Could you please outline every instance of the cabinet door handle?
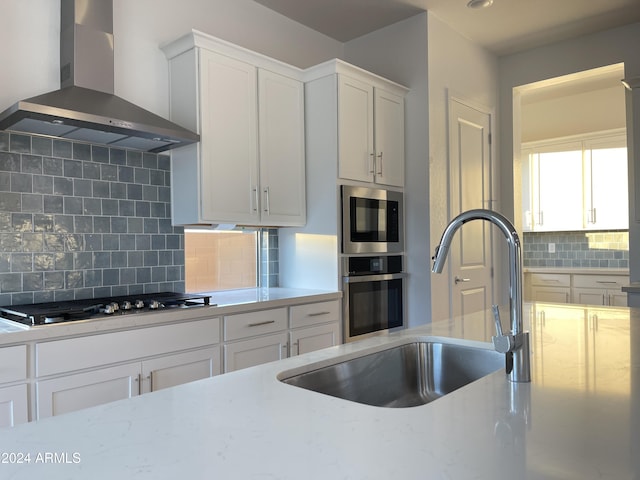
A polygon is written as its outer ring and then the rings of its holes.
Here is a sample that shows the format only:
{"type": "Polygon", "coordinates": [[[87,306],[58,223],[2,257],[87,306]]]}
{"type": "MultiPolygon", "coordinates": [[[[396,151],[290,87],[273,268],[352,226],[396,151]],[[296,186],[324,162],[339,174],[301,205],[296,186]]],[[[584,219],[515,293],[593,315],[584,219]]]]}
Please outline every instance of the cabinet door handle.
{"type": "Polygon", "coordinates": [[[289,348],[289,344],[287,341],[282,347],[283,353],[283,357],[285,358],[289,356],[288,353],[289,348]]]}
{"type": "Polygon", "coordinates": [[[266,325],[275,323],[275,320],[269,320],[260,322],[253,323],[249,323],[248,326],[249,327],[254,327],[266,325]]]}
{"type": "Polygon", "coordinates": [[[264,212],[267,214],[271,213],[270,212],[270,204],[269,187],[265,187],[263,192],[264,194],[264,204],[265,202],[264,208],[264,212]]]}
{"type": "Polygon", "coordinates": [[[306,316],[313,317],[327,315],[331,313],[330,311],[321,311],[323,312],[318,312],[310,313],[306,316]]]}
{"type": "Polygon", "coordinates": [[[259,199],[258,194],[258,190],[256,186],[255,185],[252,189],[253,204],[252,207],[253,212],[257,212],[258,208],[259,199]]]}
{"type": "Polygon", "coordinates": [[[383,174],[383,152],[381,152],[376,156],[378,160],[376,163],[378,163],[378,171],[377,175],[382,176],[383,174]]]}
{"type": "Polygon", "coordinates": [[[369,156],[369,167],[368,169],[370,174],[375,174],[375,153],[370,153],[369,156]]]}
{"type": "Polygon", "coordinates": [[[154,390],[154,378],[153,371],[151,371],[147,377],[149,379],[150,387],[150,392],[153,392],[154,390]]]}
{"type": "Polygon", "coordinates": [[[134,378],[134,382],[136,382],[138,386],[138,395],[141,395],[141,374],[138,374],[136,378],[134,378]]]}

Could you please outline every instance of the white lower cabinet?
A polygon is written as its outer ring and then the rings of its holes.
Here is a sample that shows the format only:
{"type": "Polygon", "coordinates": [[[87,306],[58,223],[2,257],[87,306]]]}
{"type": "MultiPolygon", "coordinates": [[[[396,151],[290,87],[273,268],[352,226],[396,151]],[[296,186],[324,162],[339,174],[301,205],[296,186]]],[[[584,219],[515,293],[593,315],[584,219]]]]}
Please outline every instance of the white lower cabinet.
{"type": "Polygon", "coordinates": [[[335,301],[319,302],[279,308],[225,316],[224,321],[224,371],[229,372],[324,348],[340,344],[340,300],[335,301]]]}
{"type": "Polygon", "coordinates": [[[142,394],[210,377],[221,373],[220,352],[219,346],[147,360],[142,362],[141,385],[142,394]]]}
{"type": "Polygon", "coordinates": [[[219,346],[172,355],[75,374],[36,382],[37,412],[38,419],[74,411],[178,385],[215,375],[220,373],[220,355],[219,346]]]}
{"type": "Polygon", "coordinates": [[[27,372],[27,345],[18,345],[0,348],[0,427],[10,427],[20,423],[24,423],[28,421],[28,413],[27,372]]]}
{"type": "Polygon", "coordinates": [[[330,347],[339,344],[340,328],[337,322],[318,326],[295,329],[290,331],[290,342],[291,348],[290,355],[292,356],[306,353],[321,349],[330,347]]]}
{"type": "Polygon", "coordinates": [[[40,419],[126,398],[211,376],[220,373],[220,318],[212,318],[166,325],[45,342],[36,344],[36,380],[35,385],[36,407],[36,418],[40,419]]]}
{"type": "Polygon", "coordinates": [[[340,344],[340,302],[336,300],[327,302],[321,302],[290,307],[290,356],[302,354],[340,344]]]}
{"type": "Polygon", "coordinates": [[[576,273],[536,273],[525,273],[525,300],[530,301],[558,303],[567,303],[591,305],[618,306],[627,306],[627,294],[620,289],[629,283],[629,277],[625,274],[600,274],[592,273],[588,274],[576,273]]]}
{"type": "Polygon", "coordinates": [[[100,369],[36,382],[37,419],[58,415],[106,403],[139,395],[140,363],[136,363],[100,369]]]}
{"type": "Polygon", "coordinates": [[[255,338],[226,344],[224,346],[224,360],[225,372],[229,372],[282,359],[287,357],[288,345],[287,343],[288,339],[286,332],[276,334],[260,336],[255,338]]]}
{"type": "Polygon", "coordinates": [[[525,283],[528,291],[527,300],[540,302],[563,303],[570,303],[571,299],[571,276],[567,274],[541,273],[532,273],[527,275],[525,283]]]}
{"type": "Polygon", "coordinates": [[[610,306],[627,306],[627,294],[620,289],[628,283],[628,276],[614,275],[573,275],[573,287],[572,289],[573,303],[610,306]]]}
{"type": "Polygon", "coordinates": [[[28,422],[28,405],[27,384],[20,384],[12,386],[0,388],[0,427],[11,427],[18,424],[28,422]]]}

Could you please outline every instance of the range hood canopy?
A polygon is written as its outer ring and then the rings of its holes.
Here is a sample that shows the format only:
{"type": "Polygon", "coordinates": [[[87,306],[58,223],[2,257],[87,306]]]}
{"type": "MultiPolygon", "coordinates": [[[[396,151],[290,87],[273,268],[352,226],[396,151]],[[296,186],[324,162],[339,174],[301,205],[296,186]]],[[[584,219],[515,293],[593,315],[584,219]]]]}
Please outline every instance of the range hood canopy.
{"type": "Polygon", "coordinates": [[[61,89],[20,101],[0,114],[0,130],[9,130],[64,138],[92,143],[153,152],[160,152],[199,141],[199,135],[114,95],[113,15],[112,0],[61,0],[60,66],[61,80],[61,89]]]}

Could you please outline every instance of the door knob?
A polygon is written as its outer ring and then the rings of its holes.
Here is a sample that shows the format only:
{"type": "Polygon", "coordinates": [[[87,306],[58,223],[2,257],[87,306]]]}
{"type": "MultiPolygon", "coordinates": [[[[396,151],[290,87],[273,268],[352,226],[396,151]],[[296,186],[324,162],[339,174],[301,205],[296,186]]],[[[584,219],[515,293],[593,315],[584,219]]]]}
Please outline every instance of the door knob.
{"type": "Polygon", "coordinates": [[[455,276],[454,280],[455,284],[466,282],[468,282],[472,279],[466,278],[461,278],[457,276],[455,276]]]}

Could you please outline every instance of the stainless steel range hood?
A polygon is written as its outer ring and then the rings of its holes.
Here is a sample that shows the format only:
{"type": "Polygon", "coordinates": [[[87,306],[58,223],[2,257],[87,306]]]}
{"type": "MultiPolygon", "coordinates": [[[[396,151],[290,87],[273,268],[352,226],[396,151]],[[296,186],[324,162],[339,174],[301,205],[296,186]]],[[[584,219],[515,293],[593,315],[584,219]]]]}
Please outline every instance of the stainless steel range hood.
{"type": "Polygon", "coordinates": [[[59,137],[92,143],[153,152],[160,152],[199,141],[199,135],[114,95],[113,13],[112,0],[61,0],[60,66],[61,89],[23,100],[18,102],[0,114],[0,130],[8,130],[59,137]]]}

